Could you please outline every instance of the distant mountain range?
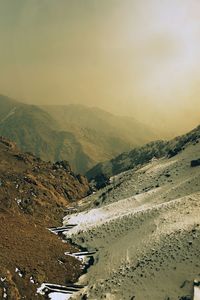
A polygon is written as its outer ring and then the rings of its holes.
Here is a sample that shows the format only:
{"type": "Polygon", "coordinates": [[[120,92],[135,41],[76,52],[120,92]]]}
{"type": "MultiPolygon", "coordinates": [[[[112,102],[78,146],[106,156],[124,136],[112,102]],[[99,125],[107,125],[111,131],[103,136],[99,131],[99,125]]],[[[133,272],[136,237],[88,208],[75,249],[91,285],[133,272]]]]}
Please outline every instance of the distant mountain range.
{"type": "Polygon", "coordinates": [[[112,159],[98,164],[91,169],[86,173],[87,178],[91,181],[93,181],[98,188],[104,186],[109,182],[109,178],[116,175],[129,170],[140,167],[152,159],[156,158],[160,158],[164,156],[172,157],[176,155],[180,152],[185,149],[188,144],[193,144],[198,143],[198,139],[200,138],[200,125],[187,134],[177,137],[169,141],[164,141],[160,140],[148,143],[140,147],[137,147],[128,152],[124,152],[112,159]]]}
{"type": "Polygon", "coordinates": [[[37,156],[47,161],[68,160],[74,171],[79,173],[84,173],[98,163],[112,158],[120,153],[131,149],[157,138],[156,134],[146,126],[131,118],[116,116],[97,108],[91,108],[80,105],[54,106],[45,106],[41,107],[33,105],[28,105],[17,101],[5,96],[0,95],[0,134],[9,138],[16,142],[22,151],[29,151],[33,153],[37,156]]]}

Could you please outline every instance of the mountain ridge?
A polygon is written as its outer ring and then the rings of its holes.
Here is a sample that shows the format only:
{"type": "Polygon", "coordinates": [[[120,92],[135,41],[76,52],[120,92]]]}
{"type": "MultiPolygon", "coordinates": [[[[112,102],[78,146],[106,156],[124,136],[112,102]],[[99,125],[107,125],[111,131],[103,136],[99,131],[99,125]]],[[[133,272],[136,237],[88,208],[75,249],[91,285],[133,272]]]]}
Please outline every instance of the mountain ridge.
{"type": "Polygon", "coordinates": [[[143,146],[135,148],[130,151],[122,153],[111,160],[106,162],[100,163],[95,166],[86,173],[87,178],[91,181],[96,182],[96,186],[99,188],[109,183],[109,178],[116,175],[129,170],[140,167],[144,164],[155,158],[160,158],[164,156],[172,157],[176,155],[183,150],[188,144],[193,143],[199,142],[198,140],[200,136],[200,126],[197,127],[185,134],[172,139],[168,141],[160,140],[148,143],[143,146]]]}
{"type": "Polygon", "coordinates": [[[19,103],[7,97],[5,101],[3,95],[0,99],[0,104],[5,110],[1,110],[0,116],[1,120],[0,125],[0,134],[5,136],[15,141],[22,151],[29,151],[43,159],[52,161],[61,160],[69,160],[74,170],[81,172],[85,169],[90,161],[90,158],[84,153],[80,144],[72,133],[65,131],[60,131],[57,123],[48,113],[36,106],[19,103]],[[14,107],[16,112],[5,119],[14,107]],[[2,122],[3,114],[4,116],[4,122],[2,122]],[[4,108],[7,106],[7,109],[4,108]]]}
{"type": "Polygon", "coordinates": [[[0,94],[0,104],[1,108],[0,117],[0,134],[5,136],[15,141],[22,151],[29,151],[47,161],[68,160],[74,171],[80,173],[84,173],[97,163],[111,158],[124,151],[130,149],[136,145],[140,145],[156,137],[155,133],[150,130],[144,125],[134,119],[116,116],[99,108],[92,108],[81,105],[55,106],[39,106],[22,103],[0,94]]]}

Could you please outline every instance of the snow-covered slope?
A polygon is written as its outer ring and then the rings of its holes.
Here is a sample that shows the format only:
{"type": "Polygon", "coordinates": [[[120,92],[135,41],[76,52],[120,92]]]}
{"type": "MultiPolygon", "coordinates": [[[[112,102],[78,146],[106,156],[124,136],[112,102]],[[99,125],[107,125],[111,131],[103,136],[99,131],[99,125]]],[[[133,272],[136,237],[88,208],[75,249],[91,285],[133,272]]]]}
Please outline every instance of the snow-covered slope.
{"type": "Polygon", "coordinates": [[[95,264],[90,268],[88,273],[80,278],[80,283],[88,285],[77,298],[80,299],[85,294],[85,299],[115,299],[160,300],[193,299],[193,281],[200,276],[200,167],[191,168],[191,160],[200,158],[200,143],[194,143],[187,146],[184,150],[174,157],[154,160],[137,171],[132,170],[118,175],[111,179],[112,184],[82,201],[81,212],[65,217],[64,223],[78,224],[66,234],[76,243],[88,248],[98,250],[95,256],[95,264]],[[184,296],[189,298],[180,298],[184,296]]]}

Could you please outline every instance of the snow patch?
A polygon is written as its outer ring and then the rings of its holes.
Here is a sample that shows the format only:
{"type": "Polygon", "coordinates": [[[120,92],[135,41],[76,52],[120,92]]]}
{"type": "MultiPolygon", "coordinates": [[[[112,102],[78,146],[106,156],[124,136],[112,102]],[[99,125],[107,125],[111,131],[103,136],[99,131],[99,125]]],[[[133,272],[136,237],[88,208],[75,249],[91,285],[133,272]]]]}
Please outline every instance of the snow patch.
{"type": "Polygon", "coordinates": [[[17,272],[18,274],[22,279],[23,275],[22,273],[21,270],[16,267],[15,270],[16,274],[17,272]]]}
{"type": "Polygon", "coordinates": [[[0,121],[0,125],[1,124],[4,122],[10,117],[15,114],[17,107],[14,107],[14,108],[10,110],[10,112],[0,121]]]}
{"type": "Polygon", "coordinates": [[[58,293],[51,293],[49,296],[50,299],[53,300],[67,300],[71,298],[71,295],[69,295],[58,293]]]}

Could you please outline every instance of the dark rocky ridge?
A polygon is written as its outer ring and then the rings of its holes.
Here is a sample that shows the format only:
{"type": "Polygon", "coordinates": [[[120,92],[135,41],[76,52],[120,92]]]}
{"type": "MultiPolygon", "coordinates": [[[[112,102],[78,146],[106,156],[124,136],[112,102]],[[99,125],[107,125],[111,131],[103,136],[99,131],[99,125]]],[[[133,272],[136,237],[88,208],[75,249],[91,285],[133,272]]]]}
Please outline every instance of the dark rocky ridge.
{"type": "Polygon", "coordinates": [[[199,142],[200,136],[200,125],[198,127],[186,134],[175,138],[169,141],[157,141],[149,143],[141,147],[134,148],[134,149],[128,152],[124,152],[113,159],[112,160],[101,163],[98,164],[86,173],[87,178],[95,184],[97,188],[103,187],[109,182],[109,178],[113,176],[121,173],[141,166],[148,162],[152,159],[156,158],[160,158],[166,156],[170,158],[176,155],[183,150],[189,144],[194,144],[199,142]]]}

